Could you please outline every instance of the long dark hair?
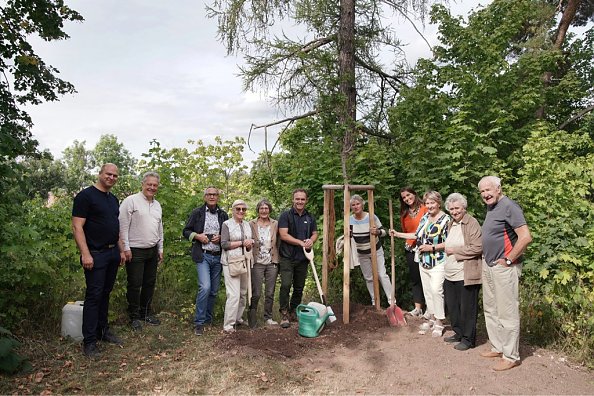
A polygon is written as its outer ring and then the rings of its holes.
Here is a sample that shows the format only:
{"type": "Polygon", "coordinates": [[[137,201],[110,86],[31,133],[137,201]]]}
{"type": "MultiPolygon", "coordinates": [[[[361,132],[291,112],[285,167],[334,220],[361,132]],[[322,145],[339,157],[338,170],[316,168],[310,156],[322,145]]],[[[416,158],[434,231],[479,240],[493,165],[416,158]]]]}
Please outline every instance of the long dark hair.
{"type": "Polygon", "coordinates": [[[415,208],[420,206],[423,203],[416,191],[411,187],[407,186],[400,189],[399,197],[400,203],[400,217],[402,218],[406,216],[409,208],[407,204],[404,201],[402,197],[402,193],[404,192],[408,192],[414,195],[415,196],[415,200],[413,204],[415,208]]]}

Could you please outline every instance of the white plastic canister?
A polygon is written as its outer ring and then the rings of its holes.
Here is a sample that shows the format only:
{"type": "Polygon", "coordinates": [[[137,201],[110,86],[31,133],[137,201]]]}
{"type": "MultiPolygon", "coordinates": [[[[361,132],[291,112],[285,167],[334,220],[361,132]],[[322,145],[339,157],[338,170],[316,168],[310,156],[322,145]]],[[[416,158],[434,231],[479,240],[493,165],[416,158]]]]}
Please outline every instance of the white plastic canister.
{"type": "Polygon", "coordinates": [[[82,328],[83,308],[84,304],[83,300],[74,302],[69,302],[63,307],[62,311],[61,334],[64,337],[70,337],[76,341],[83,341],[82,328]]]}

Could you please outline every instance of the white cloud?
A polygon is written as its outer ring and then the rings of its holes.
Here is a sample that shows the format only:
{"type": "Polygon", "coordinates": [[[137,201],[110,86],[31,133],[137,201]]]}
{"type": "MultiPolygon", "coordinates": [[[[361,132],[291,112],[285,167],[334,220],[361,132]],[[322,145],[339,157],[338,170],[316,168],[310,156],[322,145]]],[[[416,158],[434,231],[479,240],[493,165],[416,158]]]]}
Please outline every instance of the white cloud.
{"type": "MultiPolygon", "coordinates": [[[[85,19],[84,23],[68,23],[66,29],[72,38],[65,41],[48,43],[37,41],[34,47],[43,59],[60,70],[62,78],[73,83],[79,93],[62,97],[58,102],[42,104],[28,109],[35,124],[33,131],[42,149],[48,148],[56,157],[75,140],[86,140],[88,148],[92,148],[102,134],[113,133],[137,157],[148,150],[150,141],[157,138],[165,148],[185,146],[188,139],[201,139],[206,143],[212,143],[217,134],[228,140],[237,135],[247,138],[251,124],[263,124],[284,118],[267,100],[262,93],[242,93],[237,65],[242,59],[226,55],[224,46],[216,40],[216,20],[206,19],[204,4],[191,0],[168,2],[152,0],[105,0],[70,3],[85,19]]],[[[412,57],[427,56],[427,45],[401,20],[404,41],[408,42],[412,57]]],[[[252,147],[258,150],[264,149],[263,130],[258,130],[252,138],[252,147]]],[[[246,160],[255,159],[255,154],[246,151],[246,160]]],[[[271,136],[281,127],[269,130],[271,136]]]]}

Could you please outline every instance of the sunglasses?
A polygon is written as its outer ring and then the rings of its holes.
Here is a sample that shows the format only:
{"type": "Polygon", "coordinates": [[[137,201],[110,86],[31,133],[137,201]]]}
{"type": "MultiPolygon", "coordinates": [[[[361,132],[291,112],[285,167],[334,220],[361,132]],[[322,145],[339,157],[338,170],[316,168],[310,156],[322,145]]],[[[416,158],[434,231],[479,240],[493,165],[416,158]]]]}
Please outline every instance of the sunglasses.
{"type": "Polygon", "coordinates": [[[235,211],[240,212],[247,212],[247,208],[243,207],[237,207],[236,206],[235,211]]]}

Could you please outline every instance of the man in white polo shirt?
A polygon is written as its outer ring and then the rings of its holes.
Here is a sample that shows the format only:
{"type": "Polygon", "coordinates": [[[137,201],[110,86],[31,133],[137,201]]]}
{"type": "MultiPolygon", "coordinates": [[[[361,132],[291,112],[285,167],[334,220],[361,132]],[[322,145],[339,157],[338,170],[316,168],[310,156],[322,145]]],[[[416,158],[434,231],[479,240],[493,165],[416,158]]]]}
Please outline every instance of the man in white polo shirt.
{"type": "Polygon", "coordinates": [[[160,177],[156,172],[147,172],[143,175],[142,184],[142,191],[138,193],[125,198],[120,207],[119,221],[120,225],[120,237],[123,243],[126,259],[128,312],[133,330],[138,330],[142,329],[143,322],[150,325],[159,325],[161,321],[152,315],[151,306],[157,275],[157,267],[163,260],[163,238],[162,209],[160,204],[154,197],[159,187],[160,177]]]}

